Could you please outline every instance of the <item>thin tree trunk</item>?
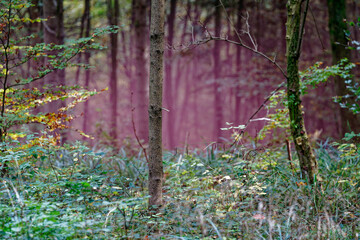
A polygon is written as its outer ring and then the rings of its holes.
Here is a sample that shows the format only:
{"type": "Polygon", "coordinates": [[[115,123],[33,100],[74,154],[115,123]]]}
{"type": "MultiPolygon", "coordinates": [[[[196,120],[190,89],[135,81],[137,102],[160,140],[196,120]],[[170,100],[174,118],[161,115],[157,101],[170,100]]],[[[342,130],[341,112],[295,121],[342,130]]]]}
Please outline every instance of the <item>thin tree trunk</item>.
{"type": "MultiPolygon", "coordinates": [[[[91,26],[90,7],[90,0],[85,0],[85,6],[84,15],[86,15],[85,20],[86,18],[85,37],[89,37],[90,35],[91,26]]],[[[84,113],[83,130],[86,134],[89,130],[88,124],[90,119],[89,116],[89,102],[85,100],[84,107],[84,113]]],[[[87,90],[89,88],[91,75],[91,69],[86,69],[85,72],[85,82],[84,86],[87,90]]],[[[84,55],[84,63],[88,65],[90,62],[91,53],[87,50],[84,55]]]]}
{"type": "MultiPolygon", "coordinates": [[[[118,91],[117,82],[117,64],[118,42],[118,33],[111,33],[110,35],[111,65],[111,69],[109,83],[110,81],[110,98],[111,110],[110,131],[110,135],[113,141],[114,146],[116,146],[117,140],[117,100],[118,96],[117,95],[118,91]]],[[[109,25],[113,26],[117,26],[119,23],[119,1],[117,0],[111,1],[113,0],[108,0],[108,17],[109,25]]]]}
{"type": "MultiPolygon", "coordinates": [[[[173,97],[173,88],[172,67],[172,49],[168,49],[167,53],[167,57],[165,67],[165,85],[164,83],[165,90],[164,92],[165,96],[165,100],[167,104],[168,109],[170,110],[167,114],[167,120],[166,125],[168,136],[168,146],[171,150],[175,147],[174,142],[174,136],[175,138],[174,130],[177,126],[174,126],[175,121],[174,120],[174,115],[175,111],[173,97]]],[[[170,5],[170,13],[167,18],[168,26],[168,32],[167,43],[170,47],[173,45],[175,17],[177,0],[171,0],[170,5]]]]}
{"type": "MultiPolygon", "coordinates": [[[[53,1],[46,1],[43,6],[44,18],[49,19],[45,22],[43,22],[44,30],[44,42],[47,44],[53,43],[54,44],[60,45],[64,44],[65,35],[64,28],[63,0],[55,0],[53,1]]],[[[47,84],[56,85],[65,85],[66,74],[65,69],[59,69],[48,75],[45,79],[47,84]]],[[[47,105],[47,112],[54,112],[67,104],[63,101],[58,101],[47,105]]],[[[66,132],[62,131],[60,136],[62,137],[61,142],[63,143],[67,140],[66,132]]],[[[57,54],[56,50],[54,53],[57,54]]]]}
{"type": "MultiPolygon", "coordinates": [[[[29,36],[33,34],[35,34],[35,38],[31,39],[28,39],[28,43],[29,45],[33,44],[37,44],[43,42],[43,40],[41,32],[41,23],[37,22],[30,22],[29,25],[28,30],[28,34],[29,36]]],[[[30,19],[36,19],[40,17],[42,17],[41,14],[41,10],[39,2],[39,0],[33,0],[30,2],[34,5],[30,7],[29,6],[28,11],[30,19]]],[[[31,60],[27,62],[27,64],[28,72],[26,77],[30,77],[33,70],[37,68],[40,64],[44,64],[42,60],[40,63],[34,60],[31,60]]],[[[38,86],[38,82],[37,84],[36,82],[31,85],[33,86],[38,86]]]]}
{"type": "MultiPolygon", "coordinates": [[[[44,42],[41,23],[37,22],[31,22],[29,23],[28,34],[29,36],[33,34],[36,36],[32,39],[28,39],[28,42],[29,46],[44,42]]],[[[38,0],[33,0],[30,2],[34,5],[28,9],[30,19],[34,19],[41,18],[44,17],[41,15],[42,11],[42,5],[40,5],[40,1],[38,0]]],[[[44,65],[44,59],[42,58],[37,61],[36,61],[32,59],[27,62],[27,66],[28,72],[26,77],[30,77],[32,74],[39,66],[44,65]]],[[[35,125],[30,125],[30,128],[32,132],[39,132],[41,128],[41,126],[34,124],[35,125]]],[[[33,114],[37,114],[43,111],[44,111],[44,107],[38,107],[33,110],[33,114]]],[[[33,87],[40,88],[41,86],[41,82],[35,82],[30,85],[33,87]]]]}
{"type": "MultiPolygon", "coordinates": [[[[84,6],[85,4],[83,15],[81,19],[80,30],[79,38],[82,38],[84,34],[85,25],[85,21],[87,21],[87,17],[89,16],[89,10],[87,7],[87,0],[84,0],[84,6]]],[[[75,84],[77,85],[79,84],[80,74],[82,67],[80,66],[78,66],[75,76],[75,84]]],[[[77,62],[80,63],[82,62],[82,53],[80,52],[77,56],[77,62]]]]}
{"type": "MultiPolygon", "coordinates": [[[[219,41],[215,41],[214,46],[213,54],[214,60],[214,97],[214,107],[215,111],[214,118],[214,136],[218,143],[219,142],[221,141],[222,133],[221,129],[222,125],[223,116],[222,107],[222,99],[220,89],[221,85],[219,84],[220,70],[221,72],[220,63],[220,46],[221,42],[219,41]]],[[[221,7],[216,4],[215,15],[215,36],[220,36],[221,22],[221,7]]]]}
{"type": "Polygon", "coordinates": [[[135,0],[134,8],[134,12],[135,44],[135,97],[135,124],[138,136],[142,140],[146,142],[148,141],[148,130],[147,107],[147,74],[146,65],[145,52],[147,41],[147,35],[148,31],[147,26],[146,9],[147,5],[146,0],[135,0]]]}
{"type": "Polygon", "coordinates": [[[150,64],[149,87],[149,196],[150,194],[149,203],[149,207],[157,206],[158,207],[162,205],[163,168],[162,157],[162,101],[163,67],[164,41],[165,0],[152,0],[151,7],[150,41],[150,64]]]}
{"type": "MultiPolygon", "coordinates": [[[[240,92],[241,88],[240,88],[241,68],[241,52],[242,47],[238,46],[236,49],[236,69],[238,76],[238,80],[236,84],[235,93],[235,125],[240,123],[240,115],[241,101],[240,92]]],[[[237,23],[236,28],[238,33],[240,33],[242,28],[242,16],[243,4],[243,0],[240,0],[238,4],[237,15],[237,23]]]]}
{"type": "MultiPolygon", "coordinates": [[[[332,58],[333,64],[338,64],[340,60],[345,58],[350,59],[351,55],[350,50],[346,49],[347,41],[345,34],[345,32],[347,29],[347,25],[344,21],[346,18],[346,0],[327,0],[328,5],[329,21],[329,28],[331,44],[332,52],[332,58]]],[[[345,133],[350,131],[350,129],[357,132],[360,131],[360,127],[359,120],[356,115],[352,113],[349,109],[345,108],[339,108],[340,118],[340,127],[339,131],[340,137],[344,137],[345,133]]],[[[335,91],[337,96],[344,96],[350,94],[343,79],[339,77],[335,77],[335,91]]]]}
{"type": "MultiPolygon", "coordinates": [[[[300,164],[303,179],[304,178],[308,178],[310,183],[314,183],[314,178],[317,173],[317,162],[309,141],[306,131],[303,115],[300,94],[300,82],[298,64],[301,51],[302,32],[300,29],[300,23],[302,8],[302,0],[288,0],[287,6],[288,16],[286,25],[287,29],[286,35],[287,47],[287,77],[288,75],[287,84],[288,104],[290,119],[290,127],[300,164]]],[[[308,9],[306,5],[304,9],[308,9]]],[[[308,2],[304,3],[308,5],[308,2]]],[[[306,10],[305,12],[305,18],[306,16],[306,10]]],[[[304,25],[305,21],[303,21],[304,25]]]]}
{"type": "MultiPolygon", "coordinates": [[[[61,39],[59,26],[62,25],[58,22],[62,20],[63,20],[62,14],[62,10],[60,13],[59,10],[59,4],[60,2],[62,7],[62,1],[60,0],[57,0],[53,1],[46,1],[43,6],[44,16],[47,20],[46,22],[43,22],[44,30],[44,42],[47,44],[61,44],[61,39]]],[[[46,83],[55,85],[60,84],[59,79],[59,70],[58,70],[53,73],[49,74],[46,78],[46,83]]],[[[52,108],[51,107],[50,111],[54,109],[52,108]]],[[[62,41],[63,43],[63,38],[62,41]]]]}

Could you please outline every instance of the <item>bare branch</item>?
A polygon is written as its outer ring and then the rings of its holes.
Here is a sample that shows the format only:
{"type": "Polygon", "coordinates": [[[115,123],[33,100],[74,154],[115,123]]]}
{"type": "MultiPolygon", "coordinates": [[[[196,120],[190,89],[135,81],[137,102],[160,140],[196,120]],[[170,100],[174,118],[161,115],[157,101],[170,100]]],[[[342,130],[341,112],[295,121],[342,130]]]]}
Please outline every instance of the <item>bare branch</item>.
{"type": "Polygon", "coordinates": [[[207,43],[213,40],[218,41],[223,41],[240,46],[245,48],[255,53],[256,54],[261,56],[266,59],[278,68],[281,72],[283,76],[287,79],[287,76],[285,72],[282,68],[276,61],[276,55],[273,59],[262,52],[258,51],[258,50],[251,47],[240,42],[235,42],[237,41],[229,40],[228,38],[220,37],[216,37],[210,36],[207,38],[191,44],[194,45],[199,45],[207,43]]]}
{"type": "MultiPolygon", "coordinates": [[[[266,106],[267,103],[273,95],[277,92],[283,87],[285,86],[286,82],[282,82],[277,88],[270,93],[270,94],[258,108],[251,116],[247,121],[244,126],[246,126],[242,129],[238,131],[240,131],[239,135],[243,135],[248,126],[252,121],[257,114],[262,110],[262,108],[266,106]]],[[[233,143],[231,146],[233,146],[239,142],[240,140],[240,138],[237,138],[233,143]]]]}
{"type": "Polygon", "coordinates": [[[304,11],[301,25],[300,29],[300,33],[297,47],[296,52],[296,56],[299,56],[300,54],[300,52],[302,41],[305,25],[307,15],[309,4],[309,0],[306,0],[305,8],[304,11]]]}
{"type": "Polygon", "coordinates": [[[322,48],[322,49],[324,52],[326,48],[325,47],[320,35],[317,22],[311,7],[309,3],[309,6],[310,12],[314,21],[315,27],[319,41],[320,41],[322,48]]]}
{"type": "Polygon", "coordinates": [[[43,22],[42,23],[45,28],[50,34],[55,36],[56,34],[56,32],[49,27],[45,21],[43,22]]]}
{"type": "Polygon", "coordinates": [[[134,112],[135,108],[133,108],[133,92],[131,92],[131,100],[130,98],[131,106],[131,120],[134,134],[137,142],[141,149],[143,150],[145,158],[147,162],[147,164],[149,164],[149,160],[148,158],[146,149],[142,144],[137,134],[135,123],[134,116],[134,112]]]}
{"type": "MultiPolygon", "coordinates": [[[[228,21],[230,22],[231,26],[234,30],[238,38],[238,42],[230,39],[228,37],[214,36],[209,32],[205,26],[201,25],[204,29],[207,36],[206,38],[198,41],[194,39],[193,32],[192,37],[193,42],[189,43],[186,47],[187,49],[191,49],[191,46],[196,46],[200,45],[205,44],[211,41],[224,41],[229,43],[234,44],[249,50],[258,55],[264,58],[274,65],[282,74],[287,81],[288,77],[283,68],[276,62],[276,55],[272,58],[263,53],[258,50],[258,45],[255,39],[251,36],[249,23],[248,20],[249,16],[248,12],[245,18],[246,22],[246,30],[242,30],[249,38],[251,42],[252,47],[244,43],[239,32],[235,27],[226,11],[225,11],[228,21]]],[[[274,94],[280,90],[280,89],[286,85],[286,81],[284,81],[273,91],[270,94],[258,108],[251,116],[247,121],[244,128],[240,130],[240,135],[243,135],[245,131],[248,126],[252,121],[256,115],[260,112],[274,94]]],[[[241,140],[237,138],[231,146],[233,146],[241,140]]],[[[219,1],[222,7],[226,10],[222,0],[219,1]]],[[[307,9],[303,12],[306,18],[307,9]]],[[[307,7],[309,1],[307,0],[307,7]]],[[[303,32],[303,26],[302,28],[302,34],[303,32]]]]}

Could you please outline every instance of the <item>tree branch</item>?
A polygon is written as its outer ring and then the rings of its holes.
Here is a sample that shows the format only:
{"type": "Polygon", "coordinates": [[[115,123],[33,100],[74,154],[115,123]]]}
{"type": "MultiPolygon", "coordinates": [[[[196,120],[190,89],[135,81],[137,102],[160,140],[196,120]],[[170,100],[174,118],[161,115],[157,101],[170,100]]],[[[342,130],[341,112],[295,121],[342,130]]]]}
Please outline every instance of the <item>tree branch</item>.
{"type": "Polygon", "coordinates": [[[135,108],[133,108],[133,92],[131,92],[131,120],[134,134],[137,142],[139,146],[140,146],[144,153],[145,158],[147,162],[147,164],[149,164],[149,160],[148,158],[146,149],[142,144],[137,134],[134,118],[134,112],[135,108]]]}
{"type": "Polygon", "coordinates": [[[305,8],[304,11],[301,25],[300,30],[299,38],[298,41],[296,51],[296,56],[298,57],[300,56],[300,52],[302,41],[305,25],[307,15],[309,4],[309,0],[306,0],[305,8]]]}
{"type": "Polygon", "coordinates": [[[210,34],[209,33],[209,37],[205,39],[204,39],[191,44],[194,45],[199,45],[207,43],[213,40],[218,41],[223,41],[240,46],[245,48],[253,52],[258,55],[262,56],[278,68],[281,72],[283,76],[287,79],[287,76],[285,72],[280,65],[276,62],[276,58],[273,59],[268,56],[265,54],[251,47],[240,42],[232,41],[234,40],[229,40],[228,38],[220,37],[215,37],[210,34]]]}
{"type": "MultiPolygon", "coordinates": [[[[241,131],[239,135],[243,135],[246,129],[252,120],[260,111],[266,104],[274,94],[280,90],[281,88],[285,86],[286,82],[282,82],[277,88],[270,93],[270,94],[258,108],[251,116],[247,121],[244,126],[245,126],[241,131]]],[[[232,144],[231,147],[237,143],[239,142],[240,138],[236,139],[235,140],[232,144]]]]}

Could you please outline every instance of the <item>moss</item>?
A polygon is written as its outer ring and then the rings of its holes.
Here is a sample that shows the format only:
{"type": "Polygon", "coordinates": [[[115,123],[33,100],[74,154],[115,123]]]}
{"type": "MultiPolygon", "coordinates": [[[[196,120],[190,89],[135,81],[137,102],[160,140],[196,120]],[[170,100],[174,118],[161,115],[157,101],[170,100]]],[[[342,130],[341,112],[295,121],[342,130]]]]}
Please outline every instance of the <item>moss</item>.
{"type": "Polygon", "coordinates": [[[314,183],[314,177],[317,172],[317,162],[307,136],[301,107],[300,88],[300,81],[298,65],[300,54],[300,50],[298,46],[301,44],[301,37],[299,36],[301,15],[301,0],[289,0],[287,7],[288,11],[287,30],[287,71],[288,77],[287,82],[288,100],[288,104],[291,126],[291,131],[299,160],[303,178],[308,178],[310,183],[314,183]]]}

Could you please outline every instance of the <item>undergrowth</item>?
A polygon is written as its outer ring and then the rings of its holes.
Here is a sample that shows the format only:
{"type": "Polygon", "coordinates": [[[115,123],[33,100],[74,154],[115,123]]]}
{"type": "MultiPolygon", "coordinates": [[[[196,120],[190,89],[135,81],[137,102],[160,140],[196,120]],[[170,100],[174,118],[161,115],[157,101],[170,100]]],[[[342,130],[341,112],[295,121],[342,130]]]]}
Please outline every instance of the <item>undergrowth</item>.
{"type": "Polygon", "coordinates": [[[164,205],[160,212],[154,215],[147,211],[147,164],[141,153],[136,156],[129,156],[123,149],[115,153],[113,149],[92,150],[79,143],[62,147],[57,147],[50,144],[31,144],[31,138],[23,142],[15,142],[2,148],[1,163],[8,162],[11,168],[0,184],[0,239],[358,239],[360,231],[360,162],[359,146],[352,144],[331,144],[327,142],[318,145],[316,149],[320,175],[315,186],[309,186],[306,181],[301,180],[296,159],[289,163],[286,148],[274,148],[258,152],[244,148],[225,151],[213,149],[195,150],[188,154],[164,153],[165,172],[164,205]]]}

